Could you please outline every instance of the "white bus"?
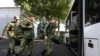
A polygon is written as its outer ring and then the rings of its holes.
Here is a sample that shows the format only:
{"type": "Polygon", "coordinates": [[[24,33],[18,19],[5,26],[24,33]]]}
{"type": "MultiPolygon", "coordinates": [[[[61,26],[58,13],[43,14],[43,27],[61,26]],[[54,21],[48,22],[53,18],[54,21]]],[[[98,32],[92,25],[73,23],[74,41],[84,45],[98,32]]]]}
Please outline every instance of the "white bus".
{"type": "Polygon", "coordinates": [[[69,37],[67,36],[66,35],[68,42],[66,41],[69,46],[75,50],[78,54],[78,55],[83,56],[100,56],[100,40],[99,42],[100,38],[100,0],[80,0],[82,1],[78,0],[75,0],[74,4],[71,9],[68,17],[66,20],[66,29],[68,30],[66,34],[69,34],[69,37]]]}

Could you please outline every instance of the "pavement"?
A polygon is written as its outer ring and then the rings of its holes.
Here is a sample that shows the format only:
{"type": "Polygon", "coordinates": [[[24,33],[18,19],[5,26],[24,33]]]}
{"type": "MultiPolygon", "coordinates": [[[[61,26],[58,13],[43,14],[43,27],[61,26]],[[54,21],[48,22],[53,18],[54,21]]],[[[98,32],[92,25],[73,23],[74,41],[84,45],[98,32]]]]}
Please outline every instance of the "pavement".
{"type": "MultiPolygon", "coordinates": [[[[53,44],[53,56],[77,56],[69,49],[68,49],[66,45],[62,44],[53,44]]],[[[45,45],[44,43],[40,41],[41,42],[35,42],[33,50],[33,55],[31,56],[42,56],[41,53],[46,47],[46,43],[45,45]]],[[[8,44],[9,40],[7,38],[6,40],[2,39],[0,41],[0,56],[6,56],[7,52],[8,44]]],[[[25,49],[22,54],[22,56],[27,56],[27,49],[25,49]]]]}

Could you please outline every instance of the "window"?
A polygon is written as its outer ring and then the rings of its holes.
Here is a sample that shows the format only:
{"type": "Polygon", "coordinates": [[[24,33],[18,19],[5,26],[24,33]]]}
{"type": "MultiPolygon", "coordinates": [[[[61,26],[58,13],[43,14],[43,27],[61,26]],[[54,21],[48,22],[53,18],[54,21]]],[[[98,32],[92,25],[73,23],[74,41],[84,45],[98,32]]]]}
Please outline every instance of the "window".
{"type": "Polygon", "coordinates": [[[85,10],[85,17],[86,15],[85,20],[85,26],[89,26],[96,23],[100,22],[100,0],[87,0],[85,1],[86,5],[85,3],[85,8],[86,12],[85,10]]]}

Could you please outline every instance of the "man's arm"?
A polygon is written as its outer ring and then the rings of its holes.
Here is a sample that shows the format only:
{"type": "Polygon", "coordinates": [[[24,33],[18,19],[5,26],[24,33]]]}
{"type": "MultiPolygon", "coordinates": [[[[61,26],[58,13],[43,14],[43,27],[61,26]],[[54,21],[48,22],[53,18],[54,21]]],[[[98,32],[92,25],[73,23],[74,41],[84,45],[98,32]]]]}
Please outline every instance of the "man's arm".
{"type": "Polygon", "coordinates": [[[7,30],[8,32],[11,26],[9,22],[4,29],[2,35],[2,36],[4,39],[7,34],[7,30]]]}
{"type": "Polygon", "coordinates": [[[47,41],[48,41],[48,37],[47,34],[49,33],[47,33],[49,25],[49,23],[45,26],[44,31],[44,37],[45,35],[44,40],[47,41]]]}
{"type": "Polygon", "coordinates": [[[26,24],[30,22],[24,21],[20,23],[21,28],[24,29],[29,29],[33,27],[32,25],[28,25],[26,24]]]}

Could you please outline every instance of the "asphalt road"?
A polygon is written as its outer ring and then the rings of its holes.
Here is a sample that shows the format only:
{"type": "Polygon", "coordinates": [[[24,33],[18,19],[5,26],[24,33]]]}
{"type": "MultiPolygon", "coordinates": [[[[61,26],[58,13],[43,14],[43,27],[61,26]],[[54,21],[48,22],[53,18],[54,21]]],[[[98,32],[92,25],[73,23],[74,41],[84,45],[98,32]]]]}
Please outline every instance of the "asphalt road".
{"type": "MultiPolygon", "coordinates": [[[[76,56],[71,52],[73,51],[71,51],[63,44],[53,44],[53,56],[76,56]]],[[[31,56],[42,56],[41,53],[44,49],[45,49],[46,45],[40,42],[35,42],[33,50],[33,55],[31,56]]],[[[0,40],[0,56],[6,56],[8,45],[9,40],[0,40]]],[[[27,56],[27,50],[26,48],[22,54],[22,56],[27,56]]]]}

